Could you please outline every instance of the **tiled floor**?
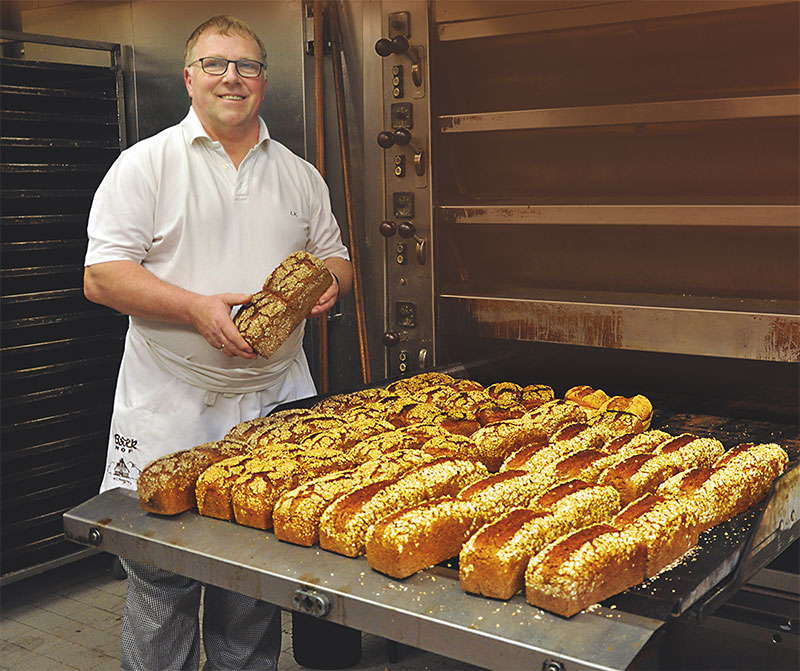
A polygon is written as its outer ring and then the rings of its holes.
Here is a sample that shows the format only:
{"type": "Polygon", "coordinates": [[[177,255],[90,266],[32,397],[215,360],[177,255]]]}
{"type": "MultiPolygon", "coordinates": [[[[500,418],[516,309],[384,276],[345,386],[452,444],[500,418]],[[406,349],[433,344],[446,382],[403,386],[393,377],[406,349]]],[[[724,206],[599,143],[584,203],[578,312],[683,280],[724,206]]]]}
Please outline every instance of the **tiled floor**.
{"type": "MultiPolygon", "coordinates": [[[[126,582],[113,577],[109,555],[96,555],[4,586],[0,592],[0,670],[16,671],[117,671],[119,667],[119,651],[126,582]]],[[[399,658],[397,662],[389,662],[386,640],[365,633],[362,640],[362,661],[354,668],[363,671],[385,671],[423,669],[446,671],[471,668],[460,662],[405,646],[398,646],[399,658]]],[[[289,613],[283,612],[283,642],[279,671],[295,671],[303,668],[296,664],[291,649],[291,619],[289,613]]]]}

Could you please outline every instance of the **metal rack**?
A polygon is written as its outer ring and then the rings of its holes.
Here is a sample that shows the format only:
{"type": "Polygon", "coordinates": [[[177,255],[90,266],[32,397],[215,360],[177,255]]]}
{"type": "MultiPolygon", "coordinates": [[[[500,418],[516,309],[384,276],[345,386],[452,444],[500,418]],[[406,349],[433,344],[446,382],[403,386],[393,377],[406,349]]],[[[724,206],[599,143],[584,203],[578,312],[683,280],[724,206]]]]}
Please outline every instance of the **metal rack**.
{"type": "Polygon", "coordinates": [[[86,248],[86,223],[92,196],[103,175],[126,143],[119,45],[0,30],[4,56],[0,59],[2,124],[0,176],[2,213],[2,327],[2,453],[2,569],[4,582],[67,560],[75,554],[75,547],[64,539],[61,517],[63,512],[96,492],[103,466],[113,393],[127,320],[117,313],[86,301],[82,291],[83,260],[86,248]],[[109,67],[26,59],[23,44],[48,45],[109,53],[109,67]]]}

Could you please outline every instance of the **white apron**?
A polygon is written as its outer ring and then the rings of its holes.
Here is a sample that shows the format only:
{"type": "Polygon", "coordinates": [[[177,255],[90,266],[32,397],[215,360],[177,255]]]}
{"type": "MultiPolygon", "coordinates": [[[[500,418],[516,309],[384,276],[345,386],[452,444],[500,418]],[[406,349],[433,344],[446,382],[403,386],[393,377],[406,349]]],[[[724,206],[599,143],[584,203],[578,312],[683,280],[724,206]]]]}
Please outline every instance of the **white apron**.
{"type": "Polygon", "coordinates": [[[299,349],[295,357],[258,371],[236,371],[193,365],[160,347],[144,336],[132,325],[128,332],[116,389],[107,455],[106,468],[100,491],[121,487],[135,490],[137,477],[148,463],[162,456],[221,438],[236,424],[266,414],[278,404],[315,395],[316,391],[303,350],[299,349]],[[231,374],[245,374],[232,385],[231,374]],[[237,393],[229,393],[224,389],[236,389],[237,393]]]}

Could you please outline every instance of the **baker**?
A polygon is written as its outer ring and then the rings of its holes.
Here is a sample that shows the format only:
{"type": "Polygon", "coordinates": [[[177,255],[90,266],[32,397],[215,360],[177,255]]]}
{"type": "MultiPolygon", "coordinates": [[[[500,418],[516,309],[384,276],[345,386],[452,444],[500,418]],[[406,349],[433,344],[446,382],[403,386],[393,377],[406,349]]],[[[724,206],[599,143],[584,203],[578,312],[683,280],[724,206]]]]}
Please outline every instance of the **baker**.
{"type": "MultiPolygon", "coordinates": [[[[135,489],[137,476],[152,459],[222,437],[233,425],[268,413],[277,404],[316,394],[302,346],[302,326],[267,360],[258,356],[241,336],[231,318],[233,308],[248,301],[267,276],[288,254],[303,249],[322,259],[336,279],[311,310],[311,317],[325,313],[352,284],[352,269],[321,175],[310,165],[272,138],[258,112],[267,88],[266,50],[252,28],[232,16],[215,16],[196,28],[185,44],[183,76],[192,106],[182,122],[124,150],[99,186],[90,211],[84,287],[86,297],[131,316],[114,401],[106,469],[101,491],[116,487],[135,489]]],[[[193,580],[153,567],[122,559],[129,578],[123,623],[121,668],[126,669],[197,669],[200,656],[198,617],[202,586],[193,580]]],[[[280,610],[274,605],[207,585],[204,592],[203,642],[210,669],[275,669],[280,647],[280,610]]]]}

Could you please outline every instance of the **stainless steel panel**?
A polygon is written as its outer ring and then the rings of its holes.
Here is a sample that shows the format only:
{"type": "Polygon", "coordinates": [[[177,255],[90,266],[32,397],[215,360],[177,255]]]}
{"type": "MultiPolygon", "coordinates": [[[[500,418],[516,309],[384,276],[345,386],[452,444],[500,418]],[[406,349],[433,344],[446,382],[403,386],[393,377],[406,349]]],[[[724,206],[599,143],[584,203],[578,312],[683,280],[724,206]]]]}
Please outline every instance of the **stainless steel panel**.
{"type": "Polygon", "coordinates": [[[134,493],[118,489],[105,492],[65,514],[65,528],[70,539],[106,551],[161,566],[202,581],[270,601],[290,610],[296,607],[294,596],[297,589],[311,590],[330,599],[329,620],[484,667],[500,669],[542,668],[548,662],[560,662],[570,669],[625,669],[662,623],[652,619],[598,606],[567,620],[528,605],[521,596],[502,602],[468,595],[460,590],[454,570],[433,568],[399,582],[371,570],[363,557],[354,560],[314,548],[304,548],[276,541],[275,535],[188,512],[171,519],[142,512],[134,493]]]}
{"type": "Polygon", "coordinates": [[[651,123],[670,123],[692,121],[793,116],[800,114],[800,95],[776,95],[722,99],[692,100],[597,106],[572,107],[454,115],[443,115],[438,118],[440,132],[477,132],[502,131],[541,128],[565,128],[569,127],[651,123]]]}

